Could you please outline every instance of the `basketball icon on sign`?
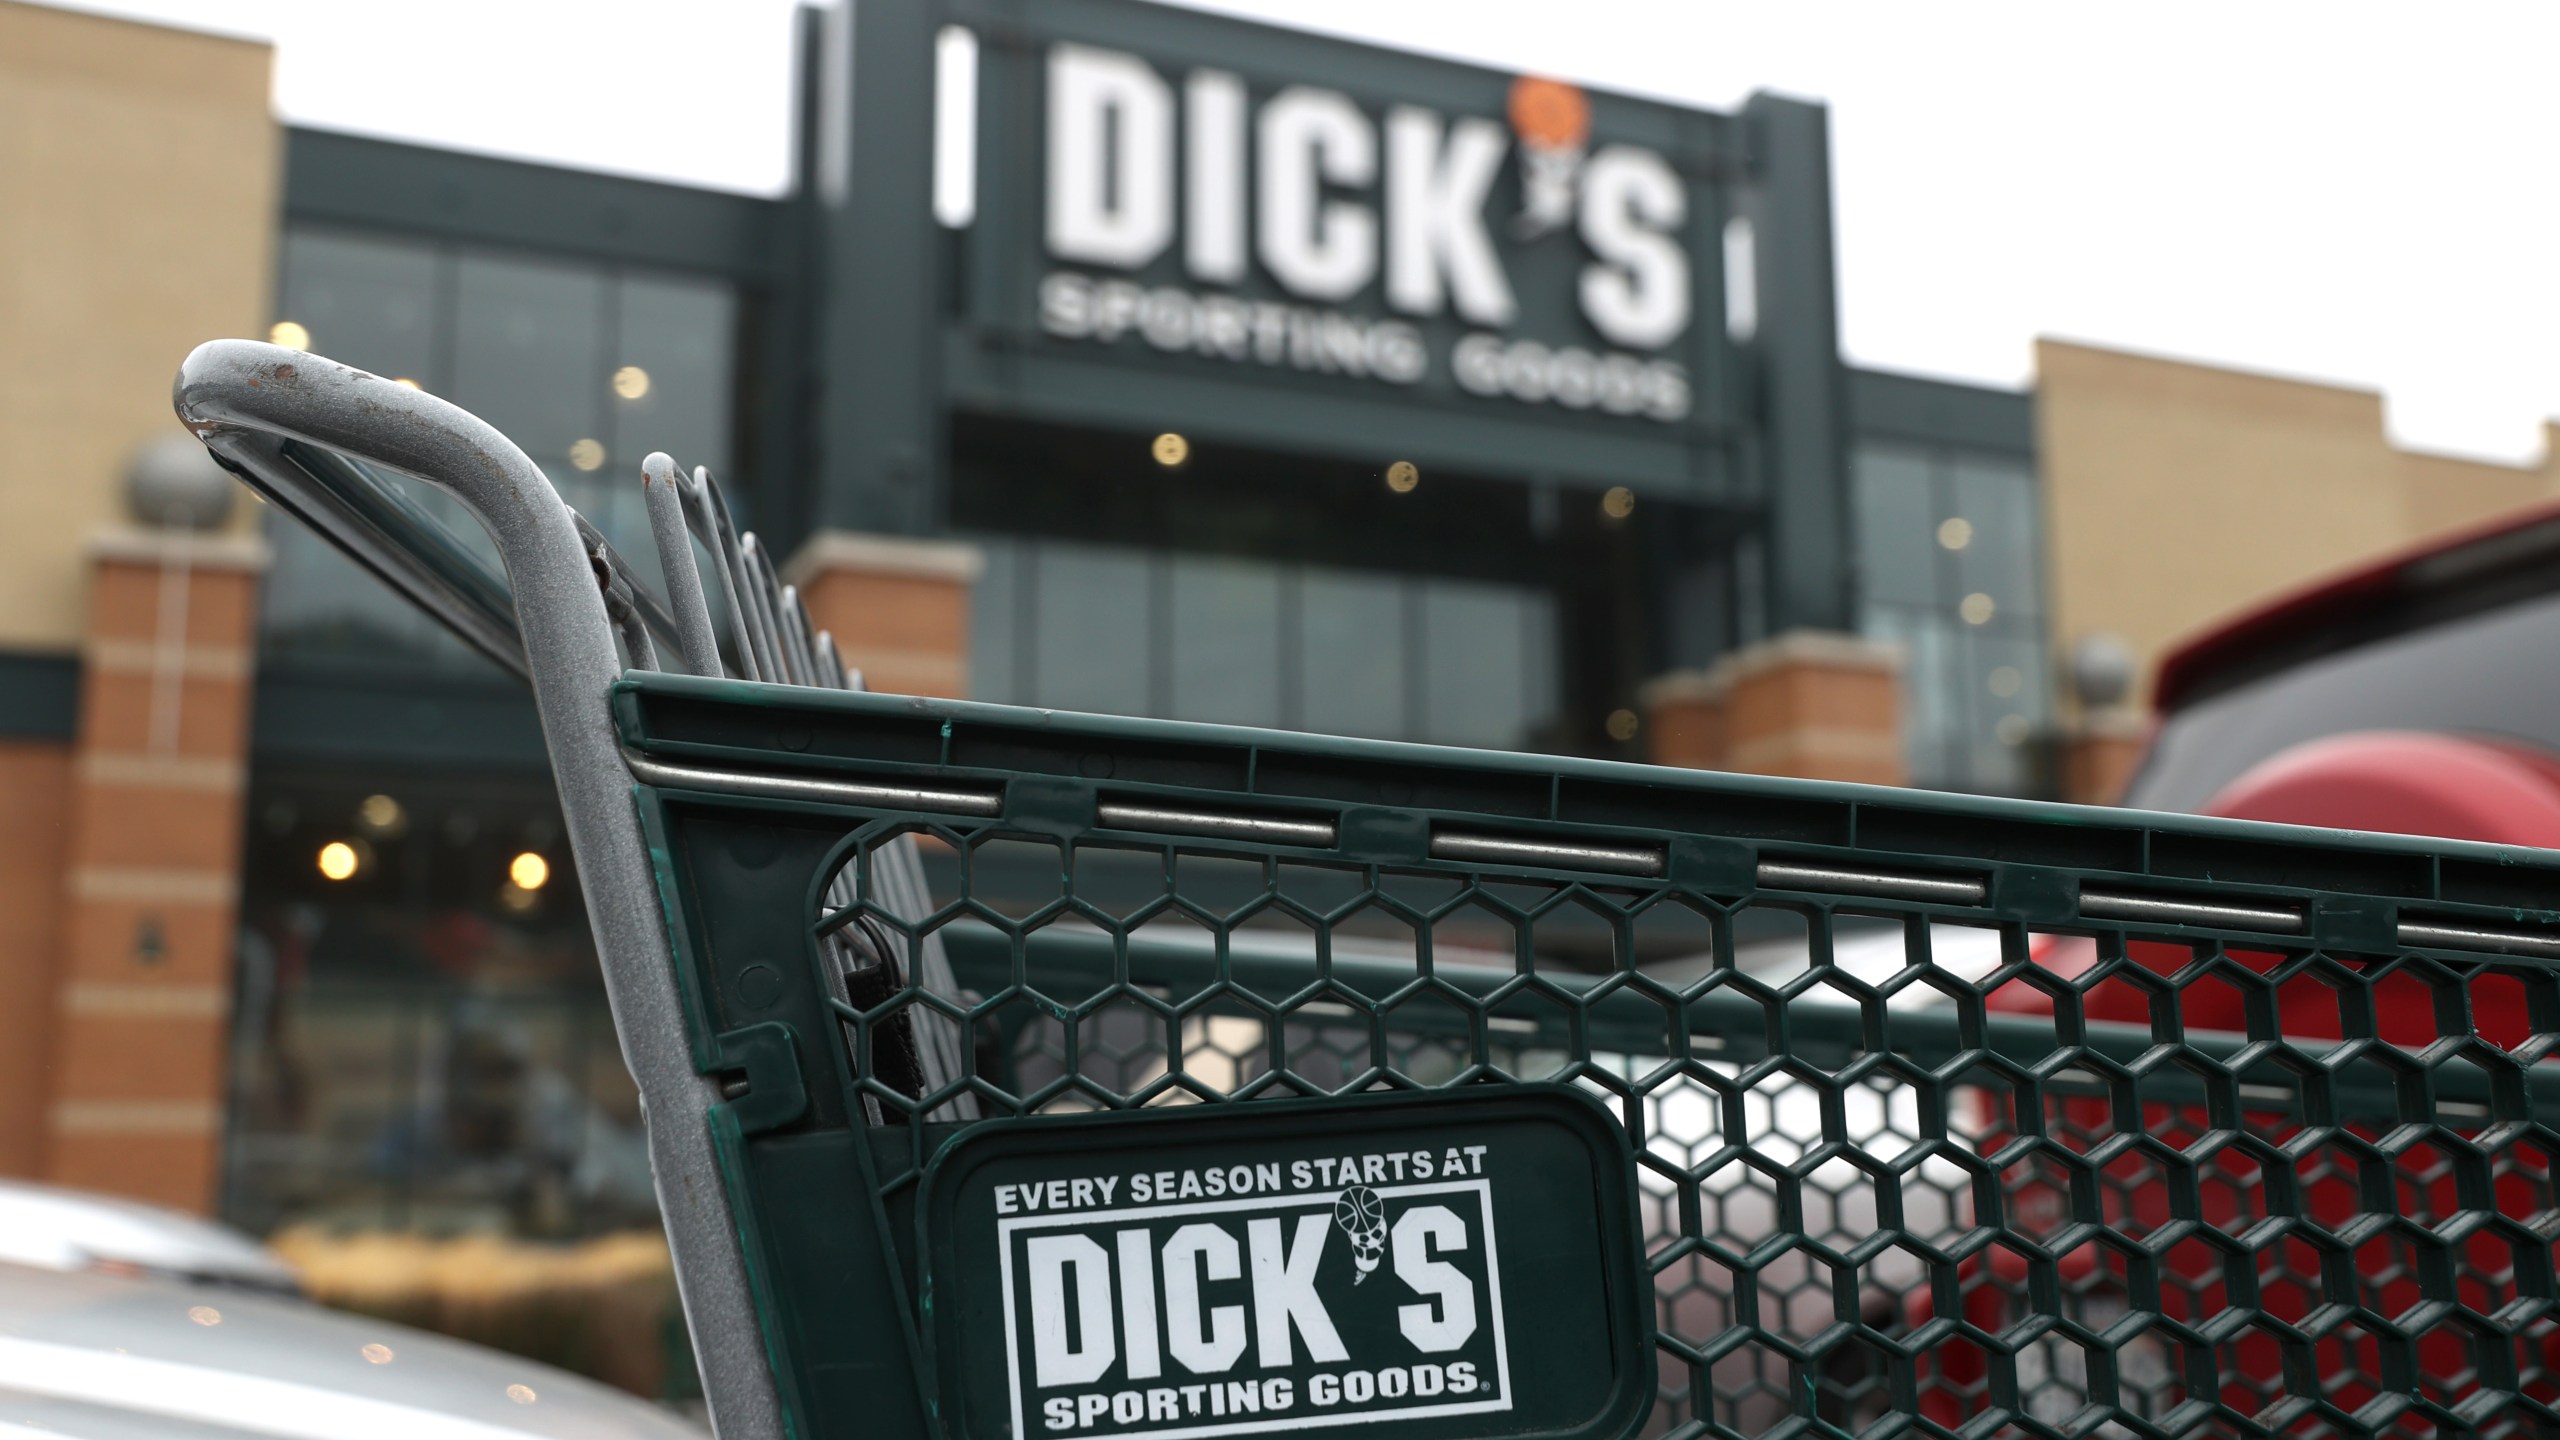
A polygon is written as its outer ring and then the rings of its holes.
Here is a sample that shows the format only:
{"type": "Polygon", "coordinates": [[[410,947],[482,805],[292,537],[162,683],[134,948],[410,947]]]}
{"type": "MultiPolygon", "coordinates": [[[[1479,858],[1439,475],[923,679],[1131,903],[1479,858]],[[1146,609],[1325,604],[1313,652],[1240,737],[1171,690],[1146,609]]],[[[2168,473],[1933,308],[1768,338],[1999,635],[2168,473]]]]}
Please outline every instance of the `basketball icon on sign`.
{"type": "Polygon", "coordinates": [[[1387,1237],[1382,1201],[1375,1191],[1365,1186],[1353,1186],[1343,1191],[1336,1200],[1334,1219],[1352,1245],[1356,1272],[1354,1284],[1362,1283],[1380,1264],[1387,1237]]]}
{"type": "Polygon", "coordinates": [[[1576,86],[1544,77],[1521,76],[1511,86],[1508,114],[1522,149],[1523,207],[1513,226],[1524,237],[1533,238],[1566,226],[1574,217],[1577,182],[1591,131],[1588,97],[1576,86]]]}

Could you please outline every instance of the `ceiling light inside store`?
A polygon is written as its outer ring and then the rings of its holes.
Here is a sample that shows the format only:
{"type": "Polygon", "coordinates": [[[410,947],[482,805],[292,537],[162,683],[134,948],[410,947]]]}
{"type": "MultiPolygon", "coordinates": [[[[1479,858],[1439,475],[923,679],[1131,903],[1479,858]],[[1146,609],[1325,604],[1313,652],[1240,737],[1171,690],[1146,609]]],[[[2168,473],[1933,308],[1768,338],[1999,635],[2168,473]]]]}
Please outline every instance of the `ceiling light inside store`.
{"type": "Polygon", "coordinates": [[[1179,433],[1167,432],[1155,437],[1151,445],[1151,454],[1158,464],[1168,468],[1180,466],[1188,459],[1189,445],[1187,439],[1179,433]]]}
{"type": "Polygon", "coordinates": [[[343,881],[355,875],[360,867],[360,857],[355,847],[344,841],[332,841],[322,846],[317,857],[317,867],[324,878],[334,881],[343,881]]]}
{"type": "Polygon", "coordinates": [[[611,384],[616,394],[625,400],[637,400],[647,396],[651,387],[651,378],[646,370],[636,365],[625,365],[614,372],[611,384]]]}
{"type": "Polygon", "coordinates": [[[527,851],[518,854],[510,863],[508,872],[511,882],[519,888],[529,891],[539,890],[546,884],[550,874],[550,868],[545,858],[538,853],[527,851]]]}
{"type": "Polygon", "coordinates": [[[271,343],[288,348],[308,351],[311,344],[311,337],[304,325],[288,320],[276,322],[271,328],[269,338],[271,343]]]}
{"type": "Polygon", "coordinates": [[[1400,460],[1390,465],[1386,472],[1386,483],[1392,491],[1400,494],[1413,492],[1419,485],[1419,469],[1412,461],[1400,460]]]}
{"type": "Polygon", "coordinates": [[[378,793],[366,797],[358,807],[358,820],[368,830],[381,835],[395,834],[405,829],[406,817],[405,809],[394,797],[378,793]]]}
{"type": "Polygon", "coordinates": [[[569,447],[568,458],[571,465],[582,472],[593,472],[603,467],[607,457],[606,449],[601,442],[593,438],[580,438],[569,447]]]}
{"type": "Polygon", "coordinates": [[[1996,601],[1985,592],[1974,592],[1965,596],[1958,607],[1960,616],[1966,623],[1978,626],[1988,623],[1996,613],[1996,601]]]}
{"type": "Polygon", "coordinates": [[[1951,551],[1961,551],[1968,546],[1973,536],[1973,528],[1968,520],[1962,517],[1951,517],[1941,523],[1936,532],[1938,543],[1944,548],[1951,551]]]}
{"type": "Polygon", "coordinates": [[[1606,491],[1601,502],[1602,513],[1608,518],[1614,520],[1623,520],[1631,515],[1636,503],[1634,492],[1629,487],[1615,486],[1606,491]]]}

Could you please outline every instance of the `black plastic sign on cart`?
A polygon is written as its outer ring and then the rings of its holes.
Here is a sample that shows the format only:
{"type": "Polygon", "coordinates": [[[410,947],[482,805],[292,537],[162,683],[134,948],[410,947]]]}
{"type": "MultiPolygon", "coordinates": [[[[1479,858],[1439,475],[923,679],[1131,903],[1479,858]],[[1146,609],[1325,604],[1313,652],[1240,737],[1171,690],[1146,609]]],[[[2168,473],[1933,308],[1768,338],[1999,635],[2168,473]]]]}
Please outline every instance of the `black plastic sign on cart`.
{"type": "Polygon", "coordinates": [[[1467,1095],[1391,1095],[1256,1106],[1253,1125],[1182,1112],[982,1125],[939,1157],[924,1179],[946,1411],[958,1436],[1215,1437],[1395,1422],[1400,1436],[1618,1434],[1647,1404],[1652,1377],[1645,1299],[1636,1284],[1633,1164],[1620,1131],[1587,1095],[1537,1086],[1467,1095]]]}

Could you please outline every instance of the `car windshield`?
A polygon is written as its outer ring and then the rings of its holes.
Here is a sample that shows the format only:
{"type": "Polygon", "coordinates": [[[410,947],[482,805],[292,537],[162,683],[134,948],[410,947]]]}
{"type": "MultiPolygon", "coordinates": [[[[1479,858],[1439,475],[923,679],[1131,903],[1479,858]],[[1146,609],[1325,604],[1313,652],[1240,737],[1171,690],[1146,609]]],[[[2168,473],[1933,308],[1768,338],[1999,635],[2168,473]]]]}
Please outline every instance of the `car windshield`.
{"type": "Polygon", "coordinates": [[[2197,811],[2248,768],[2299,743],[2334,734],[2382,729],[2412,729],[2517,739],[2560,753],[2560,594],[2548,596],[2426,627],[2303,663],[2198,702],[2166,717],[2149,759],[2127,794],[2125,804],[2151,810],[2197,811]]]}

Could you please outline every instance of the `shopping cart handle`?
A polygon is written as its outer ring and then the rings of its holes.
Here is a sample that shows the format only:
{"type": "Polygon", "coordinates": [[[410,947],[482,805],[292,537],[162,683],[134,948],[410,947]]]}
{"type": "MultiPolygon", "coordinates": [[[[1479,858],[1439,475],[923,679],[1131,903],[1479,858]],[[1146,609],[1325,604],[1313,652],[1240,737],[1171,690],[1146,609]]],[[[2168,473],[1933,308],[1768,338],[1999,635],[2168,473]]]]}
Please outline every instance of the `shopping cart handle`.
{"type": "Polygon", "coordinates": [[[225,340],[200,347],[181,368],[173,398],[179,415],[227,469],[481,653],[522,678],[529,674],[508,582],[405,492],[344,452],[353,452],[436,484],[422,464],[392,464],[386,439],[431,427],[438,409],[479,426],[474,416],[396,384],[313,356],[255,342],[225,340]],[[396,405],[402,396],[426,402],[411,424],[373,425],[378,400],[396,405]]]}
{"type": "Polygon", "coordinates": [[[182,364],[172,392],[177,414],[221,460],[485,652],[527,676],[534,690],[620,1041],[647,1111],[653,1172],[716,1427],[725,1440],[781,1440],[783,1428],[707,1115],[722,1095],[694,1066],[657,892],[606,700],[622,672],[610,602],[630,616],[643,608],[632,594],[614,595],[615,566],[600,536],[590,538],[538,466],[492,426],[445,400],[321,357],[251,340],[201,344],[182,364]],[[502,580],[363,465],[412,476],[454,497],[488,533],[506,571],[502,580]]]}
{"type": "Polygon", "coordinates": [[[315,355],[253,340],[216,340],[198,346],[181,365],[172,398],[181,420],[201,436],[228,427],[300,440],[366,458],[394,470],[473,493],[466,499],[511,501],[518,506],[558,505],[558,496],[523,453],[487,422],[432,395],[315,355]]]}

